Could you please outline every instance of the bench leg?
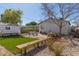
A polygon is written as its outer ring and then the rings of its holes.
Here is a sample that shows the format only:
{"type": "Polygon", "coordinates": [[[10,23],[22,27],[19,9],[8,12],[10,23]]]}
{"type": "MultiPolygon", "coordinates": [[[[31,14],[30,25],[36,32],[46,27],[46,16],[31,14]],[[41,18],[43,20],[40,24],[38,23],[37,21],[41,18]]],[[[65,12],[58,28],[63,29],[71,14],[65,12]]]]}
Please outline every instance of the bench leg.
{"type": "Polygon", "coordinates": [[[39,43],[35,44],[35,49],[38,48],[39,48],[39,43]]]}
{"type": "Polygon", "coordinates": [[[21,51],[21,57],[23,55],[22,52],[22,48],[21,51]]]}
{"type": "Polygon", "coordinates": [[[25,47],[24,49],[24,55],[28,54],[27,53],[27,51],[25,47]]]}

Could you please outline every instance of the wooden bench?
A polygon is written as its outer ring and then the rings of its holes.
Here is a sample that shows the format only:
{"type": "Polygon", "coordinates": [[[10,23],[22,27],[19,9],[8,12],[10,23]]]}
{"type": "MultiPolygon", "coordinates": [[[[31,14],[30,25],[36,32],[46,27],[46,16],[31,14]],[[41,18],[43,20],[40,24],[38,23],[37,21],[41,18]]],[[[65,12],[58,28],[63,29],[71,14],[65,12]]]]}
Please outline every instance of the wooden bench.
{"type": "Polygon", "coordinates": [[[41,46],[46,45],[47,39],[42,39],[44,40],[37,40],[23,44],[16,46],[16,48],[20,49],[21,53],[21,55],[26,55],[26,54],[29,50],[30,45],[32,49],[33,48],[34,49],[35,48],[39,48],[41,46]],[[24,52],[24,53],[23,54],[23,52],[24,52]]]}

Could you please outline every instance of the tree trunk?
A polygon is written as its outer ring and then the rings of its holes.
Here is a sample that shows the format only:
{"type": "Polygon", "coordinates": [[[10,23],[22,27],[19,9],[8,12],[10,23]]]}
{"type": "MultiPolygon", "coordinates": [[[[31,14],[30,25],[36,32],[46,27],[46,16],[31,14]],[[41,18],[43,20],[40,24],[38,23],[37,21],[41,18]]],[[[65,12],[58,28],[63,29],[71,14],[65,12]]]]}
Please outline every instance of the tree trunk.
{"type": "Polygon", "coordinates": [[[60,25],[59,30],[60,37],[62,34],[62,27],[60,25]]]}
{"type": "Polygon", "coordinates": [[[59,33],[61,37],[62,34],[62,21],[59,26],[59,33]]]}

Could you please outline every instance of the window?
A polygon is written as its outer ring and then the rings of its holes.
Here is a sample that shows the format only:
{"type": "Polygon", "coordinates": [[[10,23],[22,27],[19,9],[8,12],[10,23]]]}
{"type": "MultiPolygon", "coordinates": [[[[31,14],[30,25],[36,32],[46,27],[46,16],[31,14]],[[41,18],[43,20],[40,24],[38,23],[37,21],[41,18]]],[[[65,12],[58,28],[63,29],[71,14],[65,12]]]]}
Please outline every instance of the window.
{"type": "Polygon", "coordinates": [[[10,30],[10,27],[6,27],[6,30],[10,30]]]}

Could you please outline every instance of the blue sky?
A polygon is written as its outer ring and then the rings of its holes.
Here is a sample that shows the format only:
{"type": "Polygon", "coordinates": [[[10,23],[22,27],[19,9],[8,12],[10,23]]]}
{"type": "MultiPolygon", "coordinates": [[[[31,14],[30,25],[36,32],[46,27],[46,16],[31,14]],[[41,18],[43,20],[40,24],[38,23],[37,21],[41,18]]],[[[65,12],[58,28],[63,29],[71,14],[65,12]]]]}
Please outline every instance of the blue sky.
{"type": "MultiPolygon", "coordinates": [[[[24,24],[34,21],[39,22],[43,20],[44,18],[43,14],[42,16],[41,4],[39,3],[0,3],[0,14],[4,12],[5,10],[10,8],[13,9],[19,9],[23,11],[23,14],[21,19],[22,21],[22,25],[26,25],[24,24]]],[[[60,16],[58,9],[59,8],[55,5],[56,6],[55,11],[56,12],[58,17],[60,16]]]]}
{"type": "Polygon", "coordinates": [[[3,3],[1,4],[0,2],[0,14],[4,12],[6,8],[7,9],[10,8],[17,9],[21,9],[23,12],[22,19],[20,19],[24,22],[22,23],[23,25],[32,21],[40,22],[38,21],[43,18],[43,15],[40,13],[42,12],[41,8],[41,4],[37,3],[3,3]]]}

